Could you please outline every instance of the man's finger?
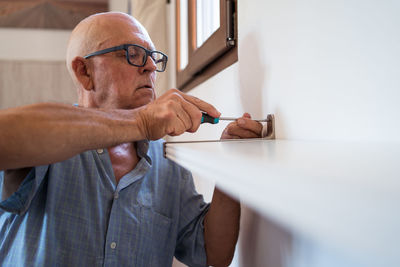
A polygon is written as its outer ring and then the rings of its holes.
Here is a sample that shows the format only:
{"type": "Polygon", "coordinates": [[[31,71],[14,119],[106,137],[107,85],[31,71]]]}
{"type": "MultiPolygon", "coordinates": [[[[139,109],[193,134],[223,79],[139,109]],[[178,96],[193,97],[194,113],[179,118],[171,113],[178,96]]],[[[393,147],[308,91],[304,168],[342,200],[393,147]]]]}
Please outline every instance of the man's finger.
{"type": "Polygon", "coordinates": [[[241,127],[235,123],[234,123],[228,127],[227,130],[227,134],[231,135],[238,136],[241,138],[256,138],[260,137],[260,134],[255,133],[252,131],[241,127]]]}
{"type": "Polygon", "coordinates": [[[180,109],[176,109],[176,114],[177,120],[176,118],[175,123],[179,124],[180,127],[178,128],[180,133],[180,134],[192,128],[192,120],[188,113],[181,107],[178,108],[180,109]]]}
{"type": "Polygon", "coordinates": [[[195,132],[199,128],[201,121],[202,114],[200,110],[195,106],[191,103],[187,101],[184,99],[182,99],[181,104],[183,110],[185,111],[191,122],[191,124],[189,128],[187,128],[187,131],[190,132],[195,132]]]}
{"type": "Polygon", "coordinates": [[[219,117],[221,113],[217,111],[212,105],[193,96],[187,95],[176,89],[172,89],[163,95],[163,98],[172,98],[174,101],[179,102],[184,111],[187,113],[191,120],[191,126],[186,130],[189,132],[195,132],[199,128],[201,121],[202,114],[201,111],[205,111],[212,116],[219,117]]]}
{"type": "Polygon", "coordinates": [[[245,113],[241,116],[247,118],[251,119],[251,115],[250,114],[246,112],[247,113],[245,113]]]}
{"type": "Polygon", "coordinates": [[[206,112],[208,114],[213,117],[220,117],[221,113],[212,105],[196,97],[184,94],[182,94],[182,97],[187,101],[191,103],[196,106],[196,107],[202,111],[206,112]]]}
{"type": "Polygon", "coordinates": [[[174,110],[175,111],[175,115],[168,123],[167,129],[167,134],[174,136],[179,135],[183,133],[187,130],[189,126],[190,120],[188,117],[189,116],[184,114],[186,113],[181,111],[181,112],[174,110]]]}
{"type": "Polygon", "coordinates": [[[238,126],[244,129],[254,132],[259,137],[261,136],[262,128],[263,128],[262,124],[256,121],[252,120],[251,119],[242,117],[243,118],[239,118],[237,121],[238,126]]]}
{"type": "Polygon", "coordinates": [[[240,139],[240,137],[235,135],[232,135],[228,133],[228,128],[225,128],[225,129],[222,134],[221,137],[221,139],[240,139]]]}
{"type": "Polygon", "coordinates": [[[240,136],[225,134],[227,135],[223,135],[221,139],[241,139],[241,137],[240,136]]]}
{"type": "Polygon", "coordinates": [[[201,121],[201,113],[199,109],[195,106],[186,100],[180,92],[176,90],[171,90],[163,96],[164,100],[168,101],[169,107],[173,109],[175,115],[181,122],[184,126],[186,131],[192,132],[196,130],[199,126],[201,121]]]}

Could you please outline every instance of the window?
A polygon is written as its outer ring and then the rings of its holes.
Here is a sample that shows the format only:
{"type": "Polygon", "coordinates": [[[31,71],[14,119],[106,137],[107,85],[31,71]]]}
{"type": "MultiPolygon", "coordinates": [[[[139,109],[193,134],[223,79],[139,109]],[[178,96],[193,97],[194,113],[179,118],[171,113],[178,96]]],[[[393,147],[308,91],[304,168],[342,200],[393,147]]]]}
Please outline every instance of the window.
{"type": "Polygon", "coordinates": [[[176,0],[176,17],[177,71],[177,87],[182,90],[187,90],[195,86],[237,61],[237,21],[237,5],[236,0],[176,0]]]}

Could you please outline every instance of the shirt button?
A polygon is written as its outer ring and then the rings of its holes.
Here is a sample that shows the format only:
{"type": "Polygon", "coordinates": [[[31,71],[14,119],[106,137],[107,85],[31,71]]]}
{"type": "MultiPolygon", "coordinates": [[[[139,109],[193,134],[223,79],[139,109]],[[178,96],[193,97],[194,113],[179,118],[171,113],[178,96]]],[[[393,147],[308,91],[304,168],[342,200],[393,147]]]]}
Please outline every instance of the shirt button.
{"type": "Polygon", "coordinates": [[[120,194],[116,193],[114,195],[114,199],[118,199],[119,195],[120,194]]]}
{"type": "Polygon", "coordinates": [[[110,245],[111,249],[115,249],[116,247],[116,243],[114,242],[113,241],[110,245]]]}
{"type": "Polygon", "coordinates": [[[102,149],[97,149],[97,153],[100,154],[101,154],[105,151],[102,149]]]}

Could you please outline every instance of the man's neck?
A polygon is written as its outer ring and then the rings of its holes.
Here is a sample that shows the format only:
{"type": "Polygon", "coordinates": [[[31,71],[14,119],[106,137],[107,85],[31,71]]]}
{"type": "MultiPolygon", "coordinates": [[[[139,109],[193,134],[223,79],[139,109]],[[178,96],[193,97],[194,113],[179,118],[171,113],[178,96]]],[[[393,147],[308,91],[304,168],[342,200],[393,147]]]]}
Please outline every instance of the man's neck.
{"type": "Polygon", "coordinates": [[[119,180],[125,175],[135,168],[140,158],[137,155],[137,150],[136,143],[126,143],[122,144],[109,148],[108,150],[117,185],[119,180]]]}

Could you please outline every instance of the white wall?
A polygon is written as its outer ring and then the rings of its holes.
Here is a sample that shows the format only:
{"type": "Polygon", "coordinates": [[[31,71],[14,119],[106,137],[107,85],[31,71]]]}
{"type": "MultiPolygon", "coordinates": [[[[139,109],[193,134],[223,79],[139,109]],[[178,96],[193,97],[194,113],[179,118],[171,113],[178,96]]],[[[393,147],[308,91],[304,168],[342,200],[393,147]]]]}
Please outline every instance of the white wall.
{"type": "Polygon", "coordinates": [[[202,96],[221,108],[224,115],[237,115],[246,110],[258,117],[262,117],[269,113],[275,113],[277,121],[277,138],[293,139],[356,140],[400,140],[400,128],[396,123],[400,118],[398,100],[400,96],[400,51],[398,47],[400,40],[398,30],[400,23],[397,13],[400,8],[400,2],[390,1],[377,2],[356,0],[347,1],[298,1],[239,1],[239,63],[228,71],[199,86],[189,93],[202,96]]]}
{"type": "MultiPolygon", "coordinates": [[[[261,1],[238,1],[239,62],[189,92],[217,106],[224,116],[238,116],[246,110],[256,118],[263,118],[269,113],[275,114],[277,139],[320,140],[368,140],[375,142],[400,141],[400,104],[400,53],[399,49],[400,1],[349,0],[329,1],[300,1],[288,0],[278,1],[265,0],[261,1]]],[[[342,266],[367,266],[363,259],[328,243],[319,243],[291,229],[286,229],[268,218],[263,218],[244,207],[238,252],[232,266],[305,266],[309,267],[342,266]]],[[[214,139],[219,137],[220,126],[201,126],[200,132],[195,135],[186,135],[177,139],[214,139]]],[[[197,183],[209,194],[213,184],[198,176],[197,183]]]]}
{"type": "Polygon", "coordinates": [[[6,28],[0,28],[0,60],[26,60],[49,61],[64,61],[65,57],[68,39],[71,31],[65,30],[50,30],[28,29],[6,28]]]}
{"type": "Polygon", "coordinates": [[[136,1],[134,0],[109,0],[109,10],[111,11],[128,12],[128,1],[136,1]]]}
{"type": "Polygon", "coordinates": [[[0,108],[6,108],[24,105],[41,102],[55,102],[71,103],[76,102],[77,96],[76,91],[70,78],[65,65],[65,57],[68,39],[71,31],[65,30],[49,30],[29,29],[7,28],[0,28],[0,108]]]}
{"type": "Polygon", "coordinates": [[[400,115],[398,106],[400,77],[400,52],[397,46],[400,42],[398,13],[400,2],[394,1],[353,0],[349,1],[289,1],[259,1],[253,4],[241,2],[238,9],[243,12],[239,15],[239,51],[239,75],[240,89],[244,98],[242,105],[246,108],[254,103],[248,95],[260,94],[262,101],[257,101],[263,112],[275,112],[278,120],[278,137],[292,139],[399,140],[400,127],[396,124],[400,115]],[[252,66],[256,73],[245,66],[252,66]]]}

